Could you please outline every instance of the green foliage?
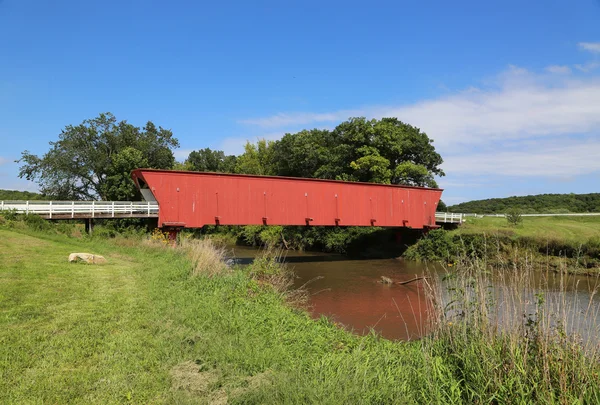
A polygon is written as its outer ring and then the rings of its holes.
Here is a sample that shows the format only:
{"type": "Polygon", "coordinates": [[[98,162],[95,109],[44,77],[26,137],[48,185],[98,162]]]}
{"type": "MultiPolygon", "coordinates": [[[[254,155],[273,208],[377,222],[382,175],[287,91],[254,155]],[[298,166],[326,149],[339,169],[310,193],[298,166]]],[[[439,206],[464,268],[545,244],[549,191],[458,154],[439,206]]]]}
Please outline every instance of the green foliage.
{"type": "Polygon", "coordinates": [[[520,210],[523,214],[532,213],[575,213],[600,212],[600,193],[592,193],[590,194],[545,194],[526,196],[502,198],[497,198],[467,202],[455,205],[448,208],[449,212],[456,212],[486,214],[503,214],[512,208],[520,210]]]}
{"type": "Polygon", "coordinates": [[[512,226],[516,226],[522,223],[523,219],[521,210],[517,208],[510,208],[506,213],[506,218],[508,223],[512,226]]]}
{"type": "Polygon", "coordinates": [[[214,151],[209,148],[205,148],[197,151],[192,151],[189,155],[184,165],[185,169],[194,171],[209,172],[233,173],[236,167],[237,157],[233,155],[226,156],[223,151],[214,150],[214,151]]]}
{"type": "Polygon", "coordinates": [[[272,175],[276,174],[273,168],[274,163],[273,154],[273,142],[262,139],[255,144],[248,142],[245,146],[245,152],[237,158],[235,166],[235,172],[242,174],[267,175],[272,175]]]}
{"type": "Polygon", "coordinates": [[[331,131],[321,130],[302,131],[295,134],[287,134],[281,139],[273,143],[274,174],[279,175],[367,182],[374,182],[384,184],[400,184],[424,186],[436,186],[433,175],[444,176],[443,171],[439,167],[442,162],[440,155],[436,153],[430,138],[418,129],[393,118],[384,118],[380,120],[367,120],[363,118],[353,118],[340,124],[331,131]]]}
{"type": "Polygon", "coordinates": [[[39,193],[24,191],[8,190],[4,190],[0,189],[0,201],[21,200],[43,200],[47,198],[39,193]]]}
{"type": "Polygon", "coordinates": [[[460,249],[460,245],[455,241],[450,233],[442,229],[437,229],[429,232],[417,243],[409,247],[404,254],[404,257],[410,260],[419,261],[425,260],[438,261],[453,262],[460,249]]]}
{"type": "Polygon", "coordinates": [[[5,219],[9,221],[13,221],[16,220],[21,217],[21,214],[16,210],[3,210],[0,214],[5,219]]]}
{"type": "Polygon", "coordinates": [[[131,200],[141,198],[130,176],[130,171],[141,166],[152,168],[169,169],[173,167],[175,162],[172,150],[180,145],[171,131],[156,126],[150,121],[142,128],[136,127],[124,121],[117,122],[116,118],[110,113],[104,113],[93,119],[84,120],[80,125],[67,125],[59,136],[58,141],[50,142],[51,150],[40,158],[27,151],[22,152],[20,172],[20,177],[37,182],[42,193],[52,199],[78,200],[85,199],[120,200],[131,200]]]}
{"type": "Polygon", "coordinates": [[[52,227],[51,226],[48,222],[48,221],[37,215],[30,215],[25,215],[24,214],[23,219],[26,225],[30,228],[37,231],[44,231],[48,230],[52,227]]]}

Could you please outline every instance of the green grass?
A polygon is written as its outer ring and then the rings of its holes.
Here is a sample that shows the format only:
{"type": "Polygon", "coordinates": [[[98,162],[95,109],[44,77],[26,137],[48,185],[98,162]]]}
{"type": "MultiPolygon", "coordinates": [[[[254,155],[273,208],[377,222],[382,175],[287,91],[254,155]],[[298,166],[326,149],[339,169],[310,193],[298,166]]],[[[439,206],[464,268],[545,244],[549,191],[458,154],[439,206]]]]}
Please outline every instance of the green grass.
{"type": "MultiPolygon", "coordinates": [[[[252,390],[254,378],[264,375],[268,385],[291,384],[307,392],[297,391],[292,402],[355,402],[369,395],[361,387],[369,381],[381,378],[375,368],[388,361],[412,364],[416,347],[400,346],[378,338],[358,338],[324,320],[315,322],[306,313],[283,305],[281,295],[261,286],[240,270],[216,277],[190,277],[191,263],[174,249],[131,245],[136,241],[126,241],[129,246],[103,240],[79,240],[61,236],[0,229],[0,403],[208,403],[226,395],[233,402],[258,395],[257,403],[285,400],[256,389],[252,390]],[[110,264],[99,266],[66,263],[68,253],[82,251],[105,255],[110,264]],[[212,373],[207,388],[200,381],[188,383],[178,370],[190,362],[197,370],[208,370],[212,373]],[[314,386],[311,378],[322,379],[321,372],[336,369],[341,375],[314,386]],[[355,361],[363,363],[363,372],[374,366],[367,377],[355,372],[355,361]],[[302,386],[297,376],[310,376],[311,386],[302,386]]],[[[396,397],[405,389],[410,376],[401,367],[388,377],[389,385],[376,395],[396,397]],[[398,386],[396,379],[405,381],[398,386]]]]}
{"type": "Polygon", "coordinates": [[[185,262],[168,254],[161,257],[150,251],[134,249],[127,251],[101,243],[89,243],[57,236],[32,236],[0,229],[0,403],[72,403],[115,403],[135,399],[137,403],[172,398],[166,388],[169,384],[169,365],[178,361],[165,337],[172,332],[164,324],[164,316],[158,312],[149,294],[149,284],[144,275],[153,272],[158,272],[162,266],[183,267],[185,262]],[[76,251],[88,251],[105,254],[110,264],[103,266],[76,265],[67,263],[68,254],[76,251]]]}
{"type": "Polygon", "coordinates": [[[488,217],[478,218],[468,217],[466,222],[455,232],[460,233],[468,234],[477,233],[486,233],[490,234],[496,232],[511,233],[520,237],[527,237],[552,240],[562,240],[570,242],[576,242],[585,243],[591,238],[600,237],[600,216],[573,217],[555,216],[553,217],[523,217],[522,223],[516,226],[510,226],[505,218],[488,217]]]}
{"type": "MultiPolygon", "coordinates": [[[[600,384],[597,357],[588,358],[569,340],[557,345],[545,339],[548,350],[529,351],[530,338],[520,330],[490,333],[491,323],[481,323],[481,316],[467,316],[451,325],[441,311],[436,334],[419,342],[391,342],[372,335],[364,337],[354,336],[325,319],[312,320],[306,312],[286,305],[288,294],[267,282],[279,271],[273,268],[215,269],[214,254],[195,255],[193,264],[183,249],[150,246],[140,238],[110,240],[69,238],[64,235],[0,228],[0,404],[45,403],[208,403],[295,404],[498,403],[594,403],[600,384]],[[101,266],[66,263],[68,254],[77,251],[103,254],[109,263],[101,266]]],[[[479,315],[473,302],[461,299],[467,314],[479,315]]],[[[273,266],[273,261],[258,261],[257,266],[273,266]]]]}

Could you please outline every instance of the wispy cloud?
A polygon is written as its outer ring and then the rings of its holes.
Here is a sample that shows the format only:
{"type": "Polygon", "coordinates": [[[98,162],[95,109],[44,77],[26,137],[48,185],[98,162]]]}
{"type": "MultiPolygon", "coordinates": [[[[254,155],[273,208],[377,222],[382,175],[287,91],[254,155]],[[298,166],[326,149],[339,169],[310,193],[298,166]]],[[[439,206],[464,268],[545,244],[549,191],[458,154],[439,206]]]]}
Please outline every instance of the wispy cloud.
{"type": "Polygon", "coordinates": [[[559,74],[567,74],[571,73],[571,69],[569,66],[563,65],[553,65],[546,67],[545,70],[550,73],[559,74]]]}
{"type": "Polygon", "coordinates": [[[574,65],[576,69],[582,72],[587,73],[591,72],[595,70],[600,67],[600,62],[587,62],[589,63],[582,64],[578,64],[574,65]]]}
{"type": "Polygon", "coordinates": [[[535,146],[531,145],[518,151],[495,151],[475,153],[461,156],[457,155],[446,157],[443,167],[448,172],[458,174],[469,174],[500,176],[535,177],[569,178],[576,176],[600,172],[600,160],[596,157],[600,155],[600,139],[592,141],[576,141],[564,142],[556,141],[535,146]]]}
{"type": "Polygon", "coordinates": [[[309,126],[317,124],[337,123],[351,116],[365,116],[375,118],[393,116],[419,127],[433,138],[437,147],[447,151],[455,151],[465,146],[484,145],[493,142],[557,136],[574,133],[588,133],[600,130],[600,79],[595,77],[574,78],[558,76],[547,77],[543,75],[537,75],[520,68],[512,68],[499,75],[492,86],[468,89],[456,94],[423,101],[412,105],[371,107],[353,111],[351,115],[346,110],[327,113],[289,113],[247,121],[263,127],[272,127],[277,121],[281,127],[296,125],[309,126]]]}
{"type": "Polygon", "coordinates": [[[11,162],[10,160],[4,157],[0,156],[0,166],[7,164],[11,162]]]}
{"type": "Polygon", "coordinates": [[[600,53],[600,42],[582,42],[578,44],[579,48],[586,51],[594,53],[600,53]]]}
{"type": "Polygon", "coordinates": [[[251,125],[255,125],[266,128],[273,127],[287,127],[297,125],[302,125],[313,122],[328,122],[339,121],[341,116],[347,118],[347,117],[360,115],[362,110],[343,110],[329,113],[301,113],[280,113],[269,117],[241,120],[239,123],[251,125]]]}

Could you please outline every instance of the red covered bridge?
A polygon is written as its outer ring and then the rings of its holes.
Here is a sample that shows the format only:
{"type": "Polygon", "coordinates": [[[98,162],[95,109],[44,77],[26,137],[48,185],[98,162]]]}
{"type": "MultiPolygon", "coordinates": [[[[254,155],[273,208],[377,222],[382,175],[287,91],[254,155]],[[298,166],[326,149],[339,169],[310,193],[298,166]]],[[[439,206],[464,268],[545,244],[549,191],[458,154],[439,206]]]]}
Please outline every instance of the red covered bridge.
{"type": "Polygon", "coordinates": [[[157,201],[159,206],[158,227],[187,228],[199,228],[205,225],[291,225],[407,227],[420,229],[436,227],[436,209],[442,193],[442,189],[298,178],[143,169],[137,169],[132,172],[133,179],[147,201],[157,201]]]}

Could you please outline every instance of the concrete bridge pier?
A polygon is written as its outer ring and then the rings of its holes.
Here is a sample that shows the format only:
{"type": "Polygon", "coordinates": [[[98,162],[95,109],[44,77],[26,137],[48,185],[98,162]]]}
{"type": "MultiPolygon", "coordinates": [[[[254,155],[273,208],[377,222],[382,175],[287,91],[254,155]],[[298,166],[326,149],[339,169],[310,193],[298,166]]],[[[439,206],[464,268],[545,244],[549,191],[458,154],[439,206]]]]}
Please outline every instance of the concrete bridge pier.
{"type": "Polygon", "coordinates": [[[93,218],[86,218],[85,221],[85,232],[89,234],[90,235],[92,235],[93,229],[93,218]]]}

